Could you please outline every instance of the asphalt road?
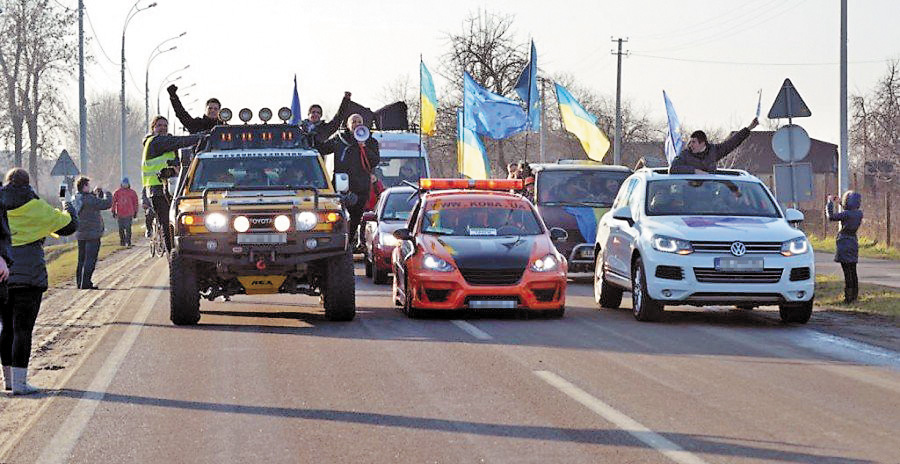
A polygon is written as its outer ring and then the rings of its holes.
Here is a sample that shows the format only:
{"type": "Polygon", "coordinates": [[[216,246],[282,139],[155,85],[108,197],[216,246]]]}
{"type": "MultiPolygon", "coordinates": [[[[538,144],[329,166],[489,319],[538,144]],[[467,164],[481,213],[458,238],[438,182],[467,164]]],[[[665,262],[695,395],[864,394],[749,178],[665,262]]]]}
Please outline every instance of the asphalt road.
{"type": "MultiPolygon", "coordinates": [[[[860,282],[877,284],[887,286],[900,287],[900,261],[865,258],[860,258],[857,267],[857,271],[860,282]]],[[[826,273],[838,275],[844,277],[839,263],[834,262],[832,253],[826,253],[816,252],[816,273],[821,274],[826,273]]]]}
{"type": "Polygon", "coordinates": [[[167,276],[161,259],[154,261],[122,304],[122,311],[89,352],[56,396],[23,400],[47,403],[28,425],[2,462],[105,462],[416,462],[717,463],[782,462],[837,463],[900,462],[900,355],[863,346],[798,326],[782,325],[773,311],[675,310],[661,323],[637,323],[627,310],[596,310],[588,284],[570,285],[566,318],[523,320],[502,315],[408,320],[391,306],[388,289],[357,276],[358,319],[349,323],[326,322],[314,298],[295,296],[236,297],[232,302],[203,302],[201,324],[193,328],[173,327],[168,320],[167,276]]]}

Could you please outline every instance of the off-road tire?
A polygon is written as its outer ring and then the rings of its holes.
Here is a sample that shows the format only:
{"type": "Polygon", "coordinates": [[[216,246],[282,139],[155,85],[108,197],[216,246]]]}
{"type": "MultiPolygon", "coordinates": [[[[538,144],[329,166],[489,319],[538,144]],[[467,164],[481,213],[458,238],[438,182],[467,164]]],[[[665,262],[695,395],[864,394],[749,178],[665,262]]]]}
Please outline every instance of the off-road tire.
{"type": "Polygon", "coordinates": [[[325,266],[325,275],[323,280],[322,297],[326,320],[331,321],[349,321],[354,319],[356,313],[355,294],[355,280],[352,254],[348,250],[346,253],[328,259],[325,266]]]}
{"type": "Polygon", "coordinates": [[[177,252],[173,252],[169,261],[170,287],[170,320],[176,325],[196,325],[201,317],[196,265],[194,261],[183,257],[177,252]]]}
{"type": "Polygon", "coordinates": [[[389,271],[379,269],[377,266],[373,265],[373,283],[377,285],[381,285],[389,283],[389,271]]]}
{"type": "Polygon", "coordinates": [[[605,308],[616,309],[620,307],[624,290],[611,284],[605,280],[601,254],[597,253],[595,260],[595,265],[593,281],[594,298],[599,310],[605,308]]]}
{"type": "Polygon", "coordinates": [[[646,280],[646,275],[642,260],[639,256],[635,261],[632,267],[632,293],[633,315],[638,321],[647,322],[658,321],[662,316],[664,305],[653,299],[648,295],[646,280]]]}
{"type": "Polygon", "coordinates": [[[786,323],[797,323],[804,324],[808,322],[811,317],[813,309],[813,300],[811,299],[810,301],[801,303],[791,304],[785,304],[779,305],[779,313],[782,321],[786,323]]]}

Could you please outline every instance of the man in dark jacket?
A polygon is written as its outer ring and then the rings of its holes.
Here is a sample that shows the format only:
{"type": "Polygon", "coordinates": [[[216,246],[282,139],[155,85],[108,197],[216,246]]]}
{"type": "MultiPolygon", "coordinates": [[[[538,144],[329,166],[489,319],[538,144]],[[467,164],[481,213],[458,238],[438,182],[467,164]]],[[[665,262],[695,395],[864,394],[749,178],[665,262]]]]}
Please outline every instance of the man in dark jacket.
{"type": "Polygon", "coordinates": [[[716,144],[709,144],[705,133],[699,130],[692,133],[686,148],[674,158],[669,168],[669,174],[715,173],[717,161],[724,158],[741,144],[749,135],[750,131],[758,125],[758,121],[755,117],[749,126],[738,131],[723,142],[716,144]]]}
{"type": "Polygon", "coordinates": [[[334,117],[331,121],[326,122],[322,119],[323,111],[322,107],[318,104],[314,104],[309,107],[308,114],[308,118],[301,121],[300,125],[301,129],[310,134],[315,144],[321,144],[335,133],[339,129],[343,119],[344,114],[347,110],[351,97],[351,93],[347,91],[344,96],[334,117]]]}
{"type": "Polygon", "coordinates": [[[207,131],[218,125],[224,124],[219,117],[219,112],[221,108],[221,104],[217,98],[210,98],[206,103],[206,112],[201,118],[194,118],[186,111],[177,95],[177,86],[171,84],[167,89],[170,96],[170,101],[176,116],[187,131],[191,134],[207,131]]]}
{"type": "Polygon", "coordinates": [[[166,190],[163,181],[158,177],[161,170],[180,165],[174,150],[194,145],[206,135],[200,134],[185,136],[174,136],[168,134],[168,120],[162,116],[155,116],[151,124],[152,133],[145,137],[143,144],[142,167],[142,185],[150,198],[155,217],[162,227],[166,249],[171,251],[171,232],[169,228],[169,211],[170,201],[166,194],[166,190]]]}
{"type": "Polygon", "coordinates": [[[322,155],[333,154],[334,174],[345,173],[349,176],[349,187],[350,193],[346,196],[345,205],[350,216],[348,233],[351,244],[355,244],[355,237],[365,205],[369,198],[369,193],[371,186],[371,174],[380,161],[378,141],[371,137],[363,142],[357,141],[354,136],[354,130],[363,124],[363,118],[358,114],[353,114],[348,118],[347,123],[348,128],[335,135],[318,146],[318,150],[322,155]]]}
{"type": "Polygon", "coordinates": [[[93,290],[98,288],[92,281],[92,276],[96,266],[104,230],[104,226],[101,211],[110,209],[112,205],[112,194],[99,188],[93,191],[91,190],[90,179],[86,177],[80,177],[76,182],[76,193],[74,203],[75,210],[78,216],[80,225],[76,235],[78,243],[78,256],[76,274],[76,281],[78,289],[86,289],[93,290]]]}
{"type": "Polygon", "coordinates": [[[32,331],[40,308],[42,295],[49,285],[43,249],[44,238],[50,234],[69,235],[75,232],[78,226],[74,208],[69,204],[64,204],[67,213],[54,208],[37,196],[31,187],[28,172],[21,168],[14,168],[6,174],[7,185],[0,189],[0,209],[6,210],[11,234],[10,256],[12,263],[8,279],[8,303],[0,305],[3,326],[0,332],[0,353],[6,389],[17,395],[34,393],[39,390],[27,384],[27,369],[30,357],[32,331]]]}
{"type": "Polygon", "coordinates": [[[862,222],[863,216],[861,209],[861,194],[848,189],[844,194],[842,200],[842,212],[835,212],[834,203],[834,197],[830,195],[827,197],[826,210],[826,217],[831,221],[840,221],[841,227],[836,239],[836,249],[834,261],[840,263],[845,277],[845,303],[850,303],[856,300],[858,296],[858,279],[856,266],[858,261],[858,239],[856,233],[862,222]]]}

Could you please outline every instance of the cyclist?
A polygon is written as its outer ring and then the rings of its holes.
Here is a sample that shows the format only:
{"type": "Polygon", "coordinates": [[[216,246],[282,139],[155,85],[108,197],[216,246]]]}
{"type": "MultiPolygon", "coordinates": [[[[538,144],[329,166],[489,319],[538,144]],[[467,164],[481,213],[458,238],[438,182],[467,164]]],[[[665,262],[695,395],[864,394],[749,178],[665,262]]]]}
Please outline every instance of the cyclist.
{"type": "Polygon", "coordinates": [[[142,186],[147,190],[156,219],[162,227],[164,234],[164,241],[167,251],[171,251],[171,234],[168,213],[171,199],[167,196],[165,181],[160,180],[159,172],[173,165],[179,166],[175,150],[194,145],[206,135],[202,134],[183,136],[168,135],[168,120],[162,116],[157,116],[152,119],[151,133],[145,137],[143,144],[142,169],[142,186]]]}

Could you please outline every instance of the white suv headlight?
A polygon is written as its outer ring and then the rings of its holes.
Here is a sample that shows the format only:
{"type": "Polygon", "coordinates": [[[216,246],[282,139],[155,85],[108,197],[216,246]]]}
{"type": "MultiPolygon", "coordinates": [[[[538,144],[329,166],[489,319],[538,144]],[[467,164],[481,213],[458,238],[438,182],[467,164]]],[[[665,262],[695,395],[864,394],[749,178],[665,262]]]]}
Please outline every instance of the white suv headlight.
{"type": "Polygon", "coordinates": [[[422,261],[423,267],[429,270],[443,272],[449,272],[453,271],[453,266],[446,261],[441,258],[434,255],[429,254],[425,254],[422,261]]]}
{"type": "Polygon", "coordinates": [[[551,271],[557,267],[558,262],[554,255],[550,254],[536,260],[531,264],[530,269],[535,272],[546,272],[551,271]]]}
{"type": "Polygon", "coordinates": [[[227,231],[227,227],[228,223],[227,218],[224,214],[218,213],[210,213],[205,217],[204,222],[207,229],[211,232],[223,232],[227,231]]]}
{"type": "Polygon", "coordinates": [[[317,222],[317,218],[315,213],[308,211],[297,213],[296,218],[296,229],[299,231],[307,231],[312,229],[316,226],[317,222]]]}
{"type": "Polygon", "coordinates": [[[809,243],[805,237],[799,237],[782,243],[781,252],[782,255],[787,257],[806,253],[809,249],[809,243]]]}
{"type": "Polygon", "coordinates": [[[690,242],[685,240],[659,235],[654,235],[651,240],[653,248],[658,251],[683,255],[692,254],[693,250],[690,242]]]}

